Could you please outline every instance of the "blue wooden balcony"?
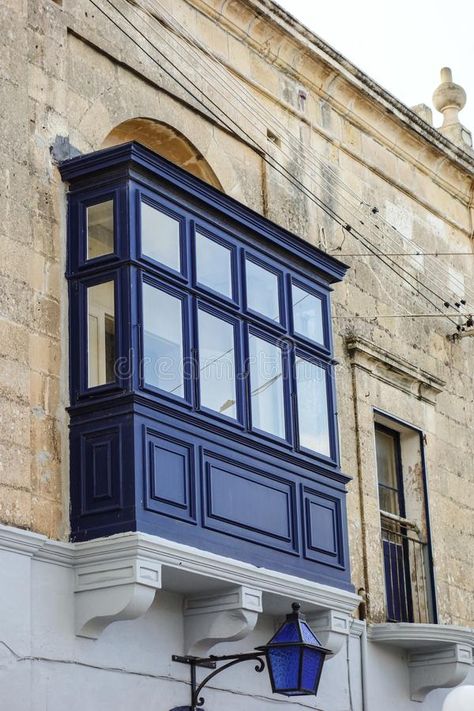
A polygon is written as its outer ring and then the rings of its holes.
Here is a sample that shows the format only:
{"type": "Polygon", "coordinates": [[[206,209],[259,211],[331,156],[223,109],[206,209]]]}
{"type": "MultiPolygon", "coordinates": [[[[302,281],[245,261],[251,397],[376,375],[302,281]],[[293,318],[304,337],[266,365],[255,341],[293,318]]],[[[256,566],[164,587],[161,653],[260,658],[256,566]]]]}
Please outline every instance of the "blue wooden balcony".
{"type": "Polygon", "coordinates": [[[141,531],[253,564],[350,590],[345,497],[348,478],[340,471],[330,310],[330,289],[345,275],[346,266],[138,144],[131,143],[68,160],[61,167],[63,179],[69,183],[68,268],[70,308],[71,526],[73,540],[86,540],[125,531],[141,531]]]}

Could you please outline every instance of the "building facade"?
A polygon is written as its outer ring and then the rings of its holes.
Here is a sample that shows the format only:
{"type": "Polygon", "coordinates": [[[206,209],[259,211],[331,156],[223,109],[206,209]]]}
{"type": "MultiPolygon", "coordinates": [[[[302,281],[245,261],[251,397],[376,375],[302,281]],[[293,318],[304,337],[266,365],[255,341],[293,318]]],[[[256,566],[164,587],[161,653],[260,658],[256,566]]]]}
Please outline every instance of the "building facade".
{"type": "Polygon", "coordinates": [[[206,708],[265,710],[279,704],[344,711],[407,710],[441,711],[452,686],[474,684],[472,661],[474,642],[474,474],[470,452],[474,399],[472,368],[474,156],[470,134],[457,117],[466,97],[445,68],[433,100],[444,121],[436,130],[428,106],[407,108],[270,0],[20,0],[2,0],[2,142],[0,298],[0,425],[1,687],[8,710],[123,709],[146,704],[165,711],[190,705],[189,667],[172,660],[172,655],[240,654],[266,643],[296,600],[322,645],[330,650],[316,698],[273,695],[268,678],[245,663],[212,680],[204,692],[206,708]]]}

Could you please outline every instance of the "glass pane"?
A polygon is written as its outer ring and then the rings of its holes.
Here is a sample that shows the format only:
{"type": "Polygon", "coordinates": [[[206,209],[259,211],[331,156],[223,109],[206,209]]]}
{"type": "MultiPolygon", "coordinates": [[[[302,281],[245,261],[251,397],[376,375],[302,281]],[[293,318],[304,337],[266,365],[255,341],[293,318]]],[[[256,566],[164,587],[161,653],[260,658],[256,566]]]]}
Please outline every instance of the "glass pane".
{"type": "Polygon", "coordinates": [[[298,400],[298,419],[300,444],[304,447],[325,455],[330,456],[329,424],[326,379],[327,375],[325,369],[311,362],[297,357],[296,364],[297,392],[298,400]]]}
{"type": "Polygon", "coordinates": [[[248,308],[262,314],[275,321],[280,322],[279,305],[278,275],[256,264],[250,260],[246,260],[247,303],[248,308]]]}
{"type": "Polygon", "coordinates": [[[297,647],[283,647],[270,648],[268,653],[269,665],[273,678],[276,692],[284,694],[288,696],[298,695],[299,691],[299,683],[300,661],[301,649],[297,647]]]}
{"type": "Polygon", "coordinates": [[[234,328],[231,324],[216,317],[204,311],[199,311],[198,325],[199,333],[200,390],[201,402],[202,406],[223,414],[234,419],[237,417],[236,402],[234,328]]]}
{"type": "Polygon", "coordinates": [[[324,654],[316,650],[306,648],[303,653],[303,658],[301,678],[301,689],[310,690],[316,691],[324,658],[324,654]]]}
{"type": "Polygon", "coordinates": [[[253,427],[285,439],[284,395],[283,388],[283,362],[281,348],[269,342],[251,334],[249,338],[250,354],[250,377],[252,422],[253,427]]]}
{"type": "Polygon", "coordinates": [[[113,253],[114,249],[114,227],[113,200],[109,200],[98,204],[87,207],[87,259],[91,259],[97,257],[113,253]]]}
{"type": "Polygon", "coordinates": [[[171,295],[148,284],[143,284],[143,365],[144,379],[147,384],[184,398],[183,354],[182,300],[171,295]]]}
{"type": "Polygon", "coordinates": [[[102,283],[87,288],[88,334],[88,387],[94,387],[115,381],[115,316],[114,293],[114,280],[102,283]]]}
{"type": "Polygon", "coordinates": [[[232,281],[231,258],[231,250],[198,232],[196,234],[196,267],[197,281],[202,284],[232,299],[232,281]]]}
{"type": "Polygon", "coordinates": [[[180,272],[180,222],[172,217],[142,202],[141,205],[141,229],[142,253],[167,266],[180,272]]]}
{"type": "Polygon", "coordinates": [[[293,284],[292,287],[293,313],[294,331],[317,343],[324,344],[323,324],[322,303],[321,299],[293,284]]]}
{"type": "Polygon", "coordinates": [[[397,464],[396,441],[394,436],[376,429],[375,433],[376,445],[377,471],[379,486],[379,505],[382,510],[399,515],[400,511],[399,506],[397,464]]]}

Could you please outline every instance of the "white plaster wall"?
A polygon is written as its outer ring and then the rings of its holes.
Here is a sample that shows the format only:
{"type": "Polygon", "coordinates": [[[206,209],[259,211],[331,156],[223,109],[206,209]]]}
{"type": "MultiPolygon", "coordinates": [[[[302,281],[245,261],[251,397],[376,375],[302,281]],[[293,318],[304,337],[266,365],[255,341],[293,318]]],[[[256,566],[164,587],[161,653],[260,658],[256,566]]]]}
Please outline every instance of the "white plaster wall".
{"type": "MultiPolygon", "coordinates": [[[[363,711],[417,711],[441,711],[445,698],[452,689],[438,689],[429,693],[423,703],[414,702],[410,700],[409,687],[409,675],[406,663],[406,652],[401,649],[393,648],[373,643],[369,645],[368,662],[368,673],[369,677],[367,706],[363,711]]],[[[474,668],[463,683],[470,684],[474,678],[474,668]]]]}
{"type": "MultiPolygon", "coordinates": [[[[111,624],[96,641],[78,637],[74,633],[74,612],[73,571],[70,566],[36,560],[27,555],[2,549],[0,553],[2,580],[0,587],[0,669],[1,709],[12,711],[126,711],[144,708],[166,711],[189,703],[189,668],[170,661],[172,653],[183,653],[183,634],[182,595],[160,590],[148,612],[141,619],[111,624]]],[[[367,676],[370,688],[364,705],[362,690],[361,643],[359,622],[340,652],[325,664],[318,696],[291,700],[271,694],[267,673],[255,674],[252,662],[242,664],[216,678],[212,687],[205,692],[207,711],[222,709],[229,711],[268,711],[280,708],[315,708],[322,711],[440,711],[448,690],[432,692],[422,705],[409,700],[407,667],[403,652],[387,648],[379,644],[369,644],[367,676]]],[[[238,643],[217,645],[212,652],[217,654],[246,651],[269,640],[280,621],[268,615],[261,615],[253,634],[238,643]]],[[[474,672],[466,682],[474,681],[474,672]]]]}

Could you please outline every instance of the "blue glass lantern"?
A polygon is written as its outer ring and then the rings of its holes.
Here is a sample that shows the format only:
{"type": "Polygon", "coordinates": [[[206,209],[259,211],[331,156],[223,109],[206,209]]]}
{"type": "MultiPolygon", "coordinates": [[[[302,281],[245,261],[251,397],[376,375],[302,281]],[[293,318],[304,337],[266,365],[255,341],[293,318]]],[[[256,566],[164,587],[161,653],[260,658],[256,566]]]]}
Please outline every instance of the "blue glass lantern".
{"type": "Polygon", "coordinates": [[[265,653],[273,692],[289,696],[316,695],[326,655],[330,654],[330,650],[322,647],[319,641],[306,622],[304,615],[299,612],[301,606],[297,603],[292,603],[293,612],[287,615],[285,622],[267,644],[258,648],[265,653]]]}

